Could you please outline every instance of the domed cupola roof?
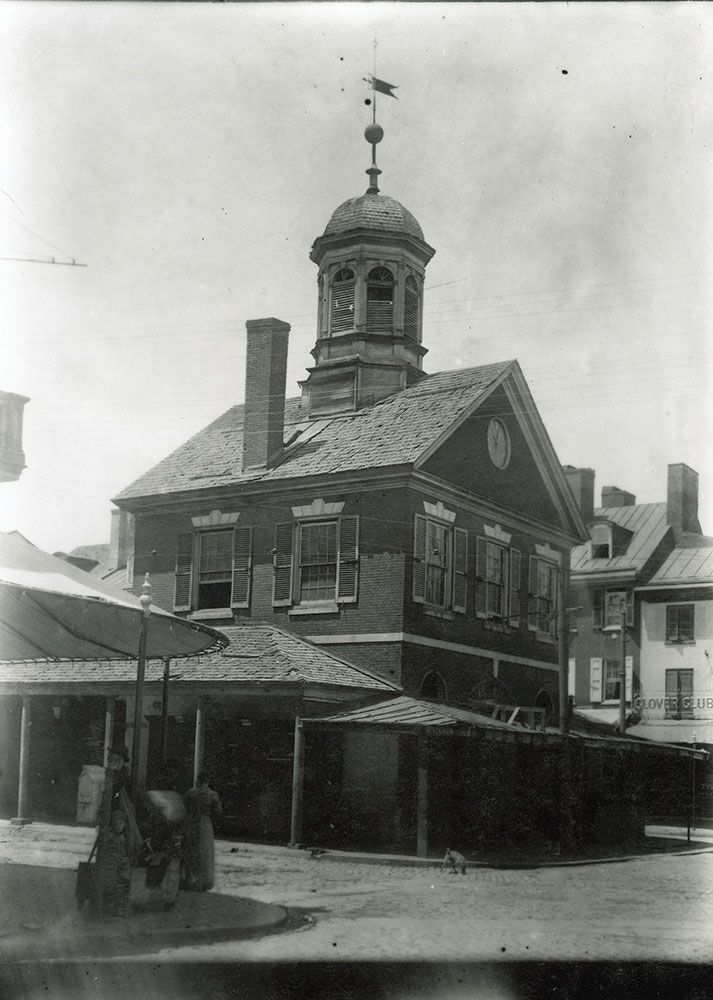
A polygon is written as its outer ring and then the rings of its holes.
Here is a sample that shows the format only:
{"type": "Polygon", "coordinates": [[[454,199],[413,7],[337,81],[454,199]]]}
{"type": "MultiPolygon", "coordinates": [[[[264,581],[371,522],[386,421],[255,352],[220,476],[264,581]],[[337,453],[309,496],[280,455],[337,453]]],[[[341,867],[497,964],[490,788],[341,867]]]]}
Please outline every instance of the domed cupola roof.
{"type": "Polygon", "coordinates": [[[390,197],[369,192],[361,196],[349,199],[341,204],[333,213],[324,231],[325,236],[343,234],[353,230],[366,229],[383,233],[413,236],[424,242],[423,230],[413,214],[396,200],[390,197]]]}

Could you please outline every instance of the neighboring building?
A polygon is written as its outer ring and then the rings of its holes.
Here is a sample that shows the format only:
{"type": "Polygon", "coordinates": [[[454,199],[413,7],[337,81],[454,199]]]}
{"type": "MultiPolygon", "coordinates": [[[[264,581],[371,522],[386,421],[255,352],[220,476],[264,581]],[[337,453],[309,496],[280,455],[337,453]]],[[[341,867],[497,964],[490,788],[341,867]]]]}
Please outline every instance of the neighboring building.
{"type": "Polygon", "coordinates": [[[28,397],[9,392],[0,391],[0,482],[17,481],[25,467],[25,455],[23,449],[23,412],[25,404],[29,401],[28,397]]]}
{"type": "Polygon", "coordinates": [[[642,722],[632,730],[639,735],[670,742],[713,746],[713,587],[713,538],[690,534],[683,536],[663,564],[647,582],[636,590],[641,603],[641,655],[640,690],[635,706],[642,722]]]}
{"type": "MultiPolygon", "coordinates": [[[[631,493],[613,486],[602,488],[602,507],[594,508],[594,470],[564,468],[589,533],[589,541],[572,550],[570,592],[570,690],[578,716],[606,726],[618,726],[619,713],[621,665],[625,659],[627,716],[631,725],[647,717],[641,697],[646,684],[644,675],[652,670],[650,640],[644,629],[646,593],[655,580],[669,580],[671,570],[664,570],[664,566],[687,566],[691,560],[673,555],[677,546],[705,545],[698,520],[698,475],[683,463],[668,466],[667,502],[639,504],[631,493]],[[642,644],[647,641],[646,656],[642,644]]],[[[710,567],[699,557],[693,561],[705,576],[710,567]]],[[[681,627],[686,628],[686,610],[681,611],[681,627]]],[[[669,625],[673,629],[676,612],[672,610],[669,625]]],[[[681,683],[686,684],[686,674],[681,674],[681,683]]]]}

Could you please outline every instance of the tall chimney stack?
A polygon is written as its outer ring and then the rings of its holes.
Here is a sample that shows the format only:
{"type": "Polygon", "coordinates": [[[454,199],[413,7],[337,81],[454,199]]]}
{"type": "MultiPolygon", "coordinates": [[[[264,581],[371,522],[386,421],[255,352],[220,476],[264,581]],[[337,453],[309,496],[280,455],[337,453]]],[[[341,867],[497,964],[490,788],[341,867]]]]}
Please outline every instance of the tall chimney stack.
{"type": "Polygon", "coordinates": [[[280,452],[283,446],[287,359],[290,324],[272,317],[246,321],[247,336],[246,380],[243,435],[243,470],[266,467],[280,452]]]}
{"type": "Polygon", "coordinates": [[[583,521],[585,525],[594,520],[594,492],[595,470],[588,468],[577,468],[569,465],[562,467],[583,521]]]}
{"type": "Polygon", "coordinates": [[[685,532],[700,534],[701,528],[698,518],[698,473],[688,466],[682,463],[668,465],[667,492],[667,521],[672,526],[675,540],[679,540],[681,534],[685,532]]]}

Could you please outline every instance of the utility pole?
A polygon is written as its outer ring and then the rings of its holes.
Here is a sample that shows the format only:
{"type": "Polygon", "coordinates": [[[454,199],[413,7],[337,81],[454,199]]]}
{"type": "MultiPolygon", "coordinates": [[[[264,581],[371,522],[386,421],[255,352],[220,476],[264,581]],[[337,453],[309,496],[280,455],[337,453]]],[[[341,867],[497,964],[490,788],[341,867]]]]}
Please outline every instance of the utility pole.
{"type": "Polygon", "coordinates": [[[619,730],[621,735],[625,735],[626,725],[626,660],[627,638],[627,599],[625,595],[621,610],[621,658],[619,674],[619,730]]]}
{"type": "Polygon", "coordinates": [[[569,700],[568,683],[569,661],[569,624],[567,603],[569,586],[569,569],[563,565],[559,574],[560,587],[557,617],[558,642],[559,682],[559,720],[560,732],[566,736],[569,731],[569,700]]]}

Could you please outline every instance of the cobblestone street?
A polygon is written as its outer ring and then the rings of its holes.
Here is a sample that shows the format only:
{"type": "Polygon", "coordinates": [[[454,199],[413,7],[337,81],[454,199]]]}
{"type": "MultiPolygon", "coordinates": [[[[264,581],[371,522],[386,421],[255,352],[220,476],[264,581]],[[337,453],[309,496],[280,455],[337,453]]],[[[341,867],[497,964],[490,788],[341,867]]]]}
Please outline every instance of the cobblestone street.
{"type": "Polygon", "coordinates": [[[435,867],[406,867],[331,860],[300,851],[241,849],[234,854],[224,847],[219,852],[219,872],[215,891],[242,895],[310,914],[313,922],[304,929],[255,941],[176,950],[176,957],[210,959],[307,960],[490,961],[502,958],[514,960],[642,960],[708,962],[713,958],[713,855],[706,853],[681,856],[649,856],[624,862],[521,870],[471,869],[465,877],[450,874],[435,867]]]}

